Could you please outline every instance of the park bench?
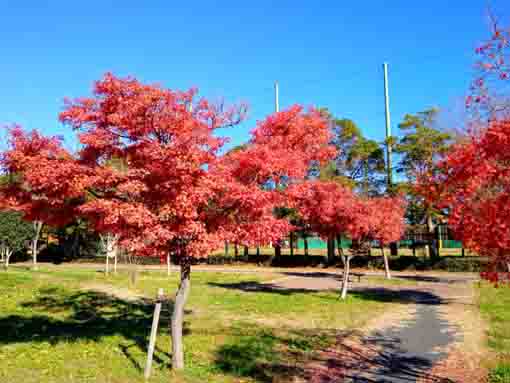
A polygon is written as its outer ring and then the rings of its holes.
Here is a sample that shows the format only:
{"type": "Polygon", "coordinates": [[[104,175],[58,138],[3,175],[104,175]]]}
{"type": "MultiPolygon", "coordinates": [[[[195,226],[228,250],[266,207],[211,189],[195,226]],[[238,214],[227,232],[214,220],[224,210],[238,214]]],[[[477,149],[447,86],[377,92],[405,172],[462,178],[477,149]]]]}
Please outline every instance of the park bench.
{"type": "Polygon", "coordinates": [[[355,277],[357,278],[359,284],[360,281],[361,283],[361,277],[362,277],[365,275],[361,273],[350,273],[349,276],[349,283],[352,283],[353,282],[352,278],[355,277]]]}

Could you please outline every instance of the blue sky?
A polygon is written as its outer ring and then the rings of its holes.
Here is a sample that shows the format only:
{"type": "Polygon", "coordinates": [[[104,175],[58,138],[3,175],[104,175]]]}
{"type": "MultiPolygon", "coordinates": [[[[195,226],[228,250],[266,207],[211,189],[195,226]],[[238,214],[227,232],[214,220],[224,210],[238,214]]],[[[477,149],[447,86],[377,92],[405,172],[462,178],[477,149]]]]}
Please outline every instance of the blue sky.
{"type": "MultiPolygon", "coordinates": [[[[109,70],[119,75],[132,75],[146,82],[158,82],[169,88],[180,89],[197,86],[203,95],[214,99],[222,97],[231,102],[246,101],[250,106],[250,117],[242,126],[229,130],[233,145],[244,141],[256,121],[273,111],[273,81],[279,80],[281,108],[296,103],[328,107],[335,115],[353,119],[369,137],[382,140],[384,133],[382,62],[389,61],[392,122],[394,129],[404,114],[435,106],[449,107],[465,95],[473,71],[474,47],[488,36],[486,13],[487,0],[447,1],[324,1],[178,1],[12,1],[0,0],[0,125],[16,122],[30,129],[37,128],[49,134],[64,134],[69,147],[73,146],[73,133],[58,124],[57,117],[63,98],[89,95],[93,81],[109,70]]],[[[490,5],[503,22],[508,20],[504,0],[493,0],[490,5]]]]}

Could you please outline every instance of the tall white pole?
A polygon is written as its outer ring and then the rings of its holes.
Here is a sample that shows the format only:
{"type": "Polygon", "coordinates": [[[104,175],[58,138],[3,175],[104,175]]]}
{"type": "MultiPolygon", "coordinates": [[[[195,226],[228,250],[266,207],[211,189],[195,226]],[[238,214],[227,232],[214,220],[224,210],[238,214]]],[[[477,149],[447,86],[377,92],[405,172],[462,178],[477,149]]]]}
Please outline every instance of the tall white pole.
{"type": "MultiPolygon", "coordinates": [[[[385,107],[386,131],[386,136],[387,142],[391,136],[391,122],[390,115],[389,96],[388,73],[388,64],[383,62],[384,80],[384,85],[385,107]]],[[[386,143],[387,150],[387,176],[388,186],[391,187],[392,183],[392,148],[389,142],[386,143]]]]}
{"type": "Polygon", "coordinates": [[[279,112],[279,86],[278,81],[275,81],[274,87],[275,95],[275,112],[279,112]]]}

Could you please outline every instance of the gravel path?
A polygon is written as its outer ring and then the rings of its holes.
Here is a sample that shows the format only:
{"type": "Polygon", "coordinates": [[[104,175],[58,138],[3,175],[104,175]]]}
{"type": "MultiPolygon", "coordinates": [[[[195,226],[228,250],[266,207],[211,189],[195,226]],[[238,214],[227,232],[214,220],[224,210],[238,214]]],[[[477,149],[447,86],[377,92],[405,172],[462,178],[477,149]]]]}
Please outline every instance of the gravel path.
{"type": "MultiPolygon", "coordinates": [[[[446,383],[450,382],[479,383],[483,381],[483,376],[477,363],[457,363],[457,370],[445,368],[438,372],[436,366],[448,359],[451,350],[462,345],[465,339],[473,335],[466,332],[460,321],[459,310],[464,310],[473,303],[472,286],[472,276],[455,276],[425,277],[416,277],[412,285],[391,285],[371,284],[369,277],[363,278],[361,283],[356,282],[352,283],[351,293],[385,301],[393,301],[402,303],[400,312],[390,312],[375,320],[366,328],[364,333],[348,340],[342,339],[332,348],[323,352],[308,368],[308,381],[315,383],[337,382],[398,383],[431,382],[446,383]]],[[[306,290],[339,289],[340,277],[335,275],[305,276],[294,275],[272,282],[272,289],[306,290]]]]}

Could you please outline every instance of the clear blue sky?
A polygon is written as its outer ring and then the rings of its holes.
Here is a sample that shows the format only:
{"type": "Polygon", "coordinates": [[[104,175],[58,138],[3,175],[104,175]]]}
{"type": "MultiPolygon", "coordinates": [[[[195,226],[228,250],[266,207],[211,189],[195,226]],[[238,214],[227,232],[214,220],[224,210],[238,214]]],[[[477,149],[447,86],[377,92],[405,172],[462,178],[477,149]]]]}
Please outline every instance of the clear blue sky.
{"type": "MultiPolygon", "coordinates": [[[[30,129],[37,128],[52,134],[65,134],[66,141],[71,148],[73,133],[56,123],[63,97],[89,96],[92,83],[108,70],[120,75],[132,75],[145,82],[158,82],[172,89],[197,86],[203,95],[214,98],[225,96],[227,101],[247,101],[250,106],[250,120],[230,132],[234,144],[244,141],[255,122],[273,111],[272,81],[279,79],[282,108],[295,103],[328,107],[336,116],[351,118],[372,138],[382,139],[384,131],[383,90],[381,62],[386,61],[390,64],[391,106],[394,129],[405,112],[419,111],[432,106],[447,106],[465,94],[471,77],[475,46],[488,36],[485,0],[373,1],[203,1],[12,1],[0,0],[0,124],[18,122],[30,129]]],[[[508,21],[505,0],[493,0],[492,7],[503,21],[508,21]]]]}

